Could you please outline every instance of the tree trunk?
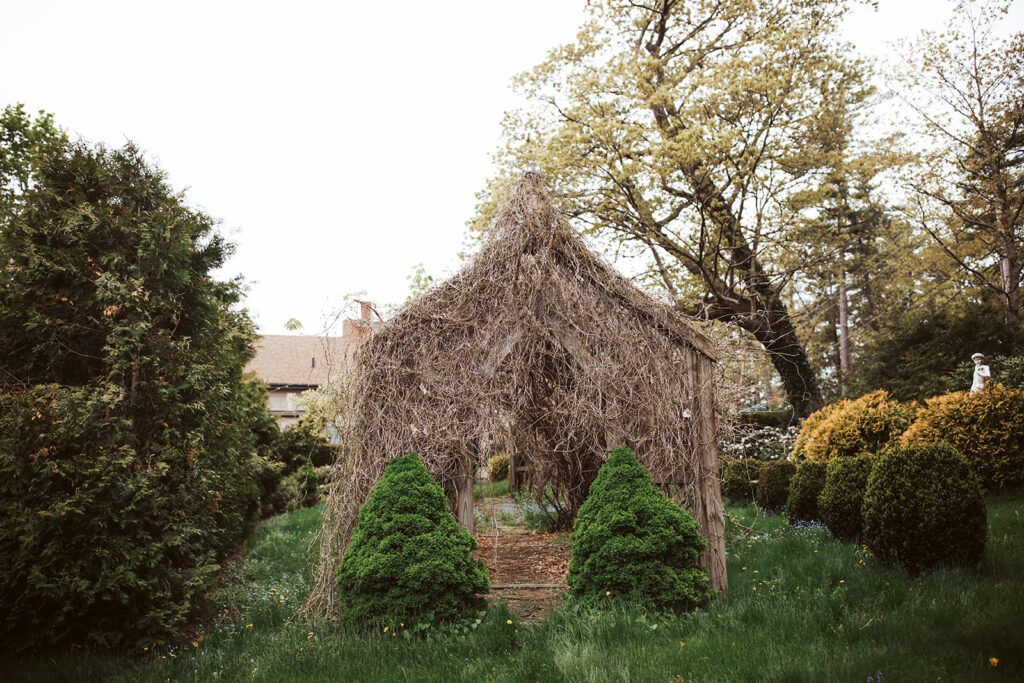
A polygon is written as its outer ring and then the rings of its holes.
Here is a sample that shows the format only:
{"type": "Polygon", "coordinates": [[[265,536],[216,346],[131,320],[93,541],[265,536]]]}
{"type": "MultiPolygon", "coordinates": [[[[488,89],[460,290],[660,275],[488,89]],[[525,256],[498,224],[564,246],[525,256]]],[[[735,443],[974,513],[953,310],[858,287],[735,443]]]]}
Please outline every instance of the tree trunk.
{"type": "Polygon", "coordinates": [[[1006,248],[1006,252],[1000,259],[1001,282],[1003,291],[1004,319],[1007,327],[1011,334],[1012,342],[1015,349],[1019,346],[1022,334],[1020,278],[1020,270],[1016,262],[1016,244],[1009,240],[1006,248]]]}
{"type": "Polygon", "coordinates": [[[840,269],[838,294],[839,324],[839,350],[840,354],[839,381],[840,392],[841,396],[846,396],[846,384],[850,374],[850,346],[849,325],[848,306],[845,270],[840,269]]]}

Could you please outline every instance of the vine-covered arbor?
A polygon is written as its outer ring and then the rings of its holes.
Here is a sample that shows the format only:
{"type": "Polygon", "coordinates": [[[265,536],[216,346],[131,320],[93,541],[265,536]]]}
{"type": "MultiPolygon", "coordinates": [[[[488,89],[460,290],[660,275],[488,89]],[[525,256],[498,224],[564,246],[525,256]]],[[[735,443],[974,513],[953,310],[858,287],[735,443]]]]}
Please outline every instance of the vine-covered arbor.
{"type": "Polygon", "coordinates": [[[679,314],[632,285],[592,250],[553,205],[541,173],[527,171],[519,178],[503,206],[480,253],[456,275],[417,299],[383,325],[356,352],[338,399],[343,445],[326,509],[317,581],[308,609],[329,616],[335,609],[335,570],[364,500],[388,463],[396,456],[415,451],[451,496],[457,518],[472,529],[472,476],[476,461],[489,447],[511,448],[531,473],[530,484],[540,496],[545,493],[564,521],[572,520],[605,457],[617,446],[628,445],[670,495],[693,512],[710,546],[703,559],[714,588],[726,589],[723,511],[720,496],[716,439],[715,354],[710,342],[679,314]]]}

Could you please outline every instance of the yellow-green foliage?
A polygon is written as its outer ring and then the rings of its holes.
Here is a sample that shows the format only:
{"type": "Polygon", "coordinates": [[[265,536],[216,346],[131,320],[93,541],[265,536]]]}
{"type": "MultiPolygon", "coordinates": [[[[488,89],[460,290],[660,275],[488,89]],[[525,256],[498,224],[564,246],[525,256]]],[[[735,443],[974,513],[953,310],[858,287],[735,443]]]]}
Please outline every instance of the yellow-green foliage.
{"type": "Polygon", "coordinates": [[[494,456],[489,459],[489,477],[492,482],[501,481],[507,479],[509,475],[509,457],[506,453],[500,455],[494,456]]]}
{"type": "Polygon", "coordinates": [[[807,450],[819,425],[837,411],[850,402],[844,399],[826,406],[805,418],[801,424],[799,432],[794,442],[792,452],[792,459],[798,461],[807,458],[807,450]]]}
{"type": "Polygon", "coordinates": [[[1007,389],[1000,385],[995,385],[988,389],[975,394],[956,392],[931,398],[926,401],[926,407],[918,413],[917,418],[901,438],[901,444],[907,445],[931,442],[945,442],[954,446],[966,459],[986,489],[1008,488],[1024,484],[1024,391],[1007,389]]]}
{"type": "Polygon", "coordinates": [[[794,459],[805,459],[827,461],[839,457],[848,457],[866,453],[877,453],[886,447],[895,443],[898,438],[908,427],[914,415],[914,405],[897,402],[883,389],[863,396],[855,400],[843,400],[816,413],[805,420],[794,447],[794,459]]]}

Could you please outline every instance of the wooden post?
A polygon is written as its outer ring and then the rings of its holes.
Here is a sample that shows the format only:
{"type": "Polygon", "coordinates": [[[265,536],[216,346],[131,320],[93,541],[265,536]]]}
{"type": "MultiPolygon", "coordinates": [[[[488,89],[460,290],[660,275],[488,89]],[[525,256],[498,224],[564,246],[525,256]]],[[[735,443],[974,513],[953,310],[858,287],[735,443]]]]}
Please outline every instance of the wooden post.
{"type": "Polygon", "coordinates": [[[694,433],[698,456],[698,496],[699,500],[695,501],[701,530],[709,545],[708,550],[701,555],[700,561],[708,570],[710,586],[727,596],[728,588],[724,535],[724,509],[721,501],[719,468],[716,438],[717,430],[714,397],[711,392],[710,360],[697,355],[690,377],[694,382],[693,389],[697,404],[697,410],[694,416],[694,433]]]}
{"type": "Polygon", "coordinates": [[[472,534],[474,529],[474,520],[473,513],[474,509],[473,488],[473,469],[470,455],[468,451],[464,456],[459,479],[456,483],[457,488],[456,505],[456,516],[459,522],[472,534]]]}

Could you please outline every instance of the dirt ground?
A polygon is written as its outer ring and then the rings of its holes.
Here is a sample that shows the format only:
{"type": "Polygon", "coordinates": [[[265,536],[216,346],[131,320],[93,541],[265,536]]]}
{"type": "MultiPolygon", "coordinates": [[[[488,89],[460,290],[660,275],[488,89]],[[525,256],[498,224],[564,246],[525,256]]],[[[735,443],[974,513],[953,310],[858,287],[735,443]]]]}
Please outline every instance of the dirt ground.
{"type": "Polygon", "coordinates": [[[484,561],[488,569],[492,586],[491,599],[506,599],[514,612],[524,619],[531,620],[542,618],[561,599],[566,588],[565,578],[570,558],[569,549],[569,537],[567,532],[545,533],[531,531],[523,523],[513,499],[509,496],[481,499],[476,502],[478,524],[475,533],[478,546],[475,556],[484,561]]]}

